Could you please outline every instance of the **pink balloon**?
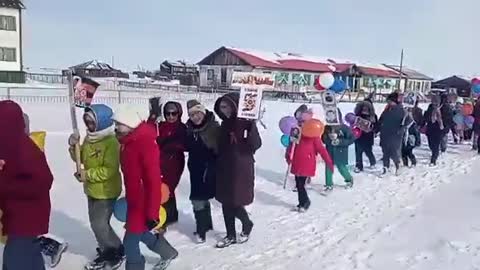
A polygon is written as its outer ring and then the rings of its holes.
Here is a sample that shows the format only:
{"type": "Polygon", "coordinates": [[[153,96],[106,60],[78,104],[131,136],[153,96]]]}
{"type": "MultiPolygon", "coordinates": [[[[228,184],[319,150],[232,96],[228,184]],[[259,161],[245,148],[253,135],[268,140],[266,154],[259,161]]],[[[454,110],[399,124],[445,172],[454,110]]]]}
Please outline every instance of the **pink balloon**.
{"type": "Polygon", "coordinates": [[[362,131],[357,127],[356,127],[352,129],[353,134],[356,139],[357,139],[362,135],[362,131]]]}

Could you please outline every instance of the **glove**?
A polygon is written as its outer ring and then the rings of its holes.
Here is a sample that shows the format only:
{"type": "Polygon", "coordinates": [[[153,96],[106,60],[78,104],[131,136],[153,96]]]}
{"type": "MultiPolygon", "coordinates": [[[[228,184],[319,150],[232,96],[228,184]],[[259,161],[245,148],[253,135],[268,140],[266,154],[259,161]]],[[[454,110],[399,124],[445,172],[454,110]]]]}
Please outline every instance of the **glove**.
{"type": "Polygon", "coordinates": [[[68,143],[70,146],[74,146],[80,142],[80,135],[78,134],[73,133],[69,136],[68,143]]]}
{"type": "Polygon", "coordinates": [[[147,220],[146,223],[146,225],[149,231],[153,230],[154,229],[159,225],[159,221],[157,220],[147,220]]]}

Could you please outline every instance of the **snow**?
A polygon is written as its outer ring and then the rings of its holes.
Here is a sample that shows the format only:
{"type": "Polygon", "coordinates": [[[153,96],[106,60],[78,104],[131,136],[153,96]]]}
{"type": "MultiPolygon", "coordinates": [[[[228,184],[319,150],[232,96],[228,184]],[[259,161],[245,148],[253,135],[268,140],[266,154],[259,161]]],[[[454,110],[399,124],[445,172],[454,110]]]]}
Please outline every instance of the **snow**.
{"type": "MultiPolygon", "coordinates": [[[[335,174],[336,189],[328,197],[322,196],[321,190],[324,183],[324,163],[319,163],[317,175],[313,180],[309,193],[313,206],[307,213],[301,214],[290,211],[297,202],[297,193],[292,192],[293,181],[291,176],[287,190],[282,189],[286,166],[284,159],[284,149],[279,142],[281,134],[277,126],[281,117],[292,114],[300,104],[266,101],[266,112],[263,120],[268,126],[267,130],[260,128],[263,144],[256,156],[256,174],[255,201],[248,209],[255,224],[251,239],[248,243],[221,250],[214,249],[214,243],[225,234],[220,204],[213,200],[214,231],[208,234],[207,243],[203,245],[193,244],[194,221],[191,204],[188,199],[190,188],[188,170],[184,173],[177,194],[181,221],[166,233],[166,238],[180,251],[180,257],[169,266],[170,270],[245,269],[253,270],[314,269],[336,270],[348,269],[475,269],[480,267],[480,218],[476,207],[480,198],[480,185],[478,177],[480,161],[468,145],[450,145],[446,154],[441,157],[440,164],[436,169],[427,166],[429,154],[426,144],[415,151],[420,163],[415,169],[404,169],[401,176],[378,179],[366,174],[355,175],[355,187],[351,190],[345,190],[339,186],[344,182],[335,174]]],[[[51,192],[53,205],[50,232],[56,237],[68,241],[70,246],[57,269],[82,269],[83,265],[94,256],[96,244],[89,226],[86,199],[81,186],[72,176],[74,167],[67,153],[67,139],[70,132],[70,122],[67,104],[24,103],[23,108],[30,116],[31,130],[48,130],[46,152],[55,177],[54,185],[51,192]]],[[[155,255],[142,248],[150,268],[156,261],[155,255]]],[[[193,96],[173,94],[163,99],[173,99],[184,102],[193,96]]],[[[353,110],[355,104],[341,103],[340,108],[344,115],[353,110]]],[[[113,224],[119,235],[124,235],[123,224],[113,220],[113,224]]],[[[209,109],[213,108],[214,96],[203,100],[209,109]]],[[[323,111],[320,105],[312,105],[317,117],[323,111]]],[[[384,104],[376,104],[377,113],[383,109],[384,104]]],[[[375,147],[376,158],[381,158],[380,149],[375,147]]],[[[350,150],[352,160],[353,146],[350,150]]]]}

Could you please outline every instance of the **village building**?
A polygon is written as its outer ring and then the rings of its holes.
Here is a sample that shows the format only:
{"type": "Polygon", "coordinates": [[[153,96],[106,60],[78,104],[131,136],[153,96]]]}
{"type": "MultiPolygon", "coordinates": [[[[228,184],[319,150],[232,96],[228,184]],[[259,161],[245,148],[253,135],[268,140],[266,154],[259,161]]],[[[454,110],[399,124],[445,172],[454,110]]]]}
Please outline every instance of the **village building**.
{"type": "Polygon", "coordinates": [[[400,66],[396,65],[385,65],[385,66],[394,70],[402,73],[402,82],[405,91],[411,91],[425,95],[429,93],[431,89],[433,78],[423,74],[415,70],[405,67],[400,68],[400,66]]]}
{"type": "MultiPolygon", "coordinates": [[[[112,67],[108,64],[97,60],[92,60],[69,68],[71,70],[73,70],[76,75],[81,76],[89,77],[106,78],[124,78],[128,79],[130,75],[112,67]]],[[[62,72],[64,76],[67,74],[67,70],[65,70],[62,72]]]]}
{"type": "Polygon", "coordinates": [[[15,83],[25,83],[25,72],[23,71],[22,28],[22,11],[25,7],[21,0],[0,0],[0,82],[15,83]]]}

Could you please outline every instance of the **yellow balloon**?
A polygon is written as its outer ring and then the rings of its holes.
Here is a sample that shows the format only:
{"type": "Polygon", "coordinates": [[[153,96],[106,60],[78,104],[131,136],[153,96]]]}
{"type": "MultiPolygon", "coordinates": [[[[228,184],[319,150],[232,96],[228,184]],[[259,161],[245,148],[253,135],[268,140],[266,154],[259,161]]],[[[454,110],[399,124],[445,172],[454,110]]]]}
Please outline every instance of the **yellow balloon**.
{"type": "Polygon", "coordinates": [[[35,131],[37,132],[32,132],[30,133],[30,137],[39,148],[43,151],[45,150],[45,144],[46,132],[44,131],[35,131]]]}
{"type": "Polygon", "coordinates": [[[154,229],[158,230],[162,228],[161,227],[165,224],[167,216],[167,214],[165,208],[161,206],[159,212],[159,222],[158,226],[154,229]]]}

